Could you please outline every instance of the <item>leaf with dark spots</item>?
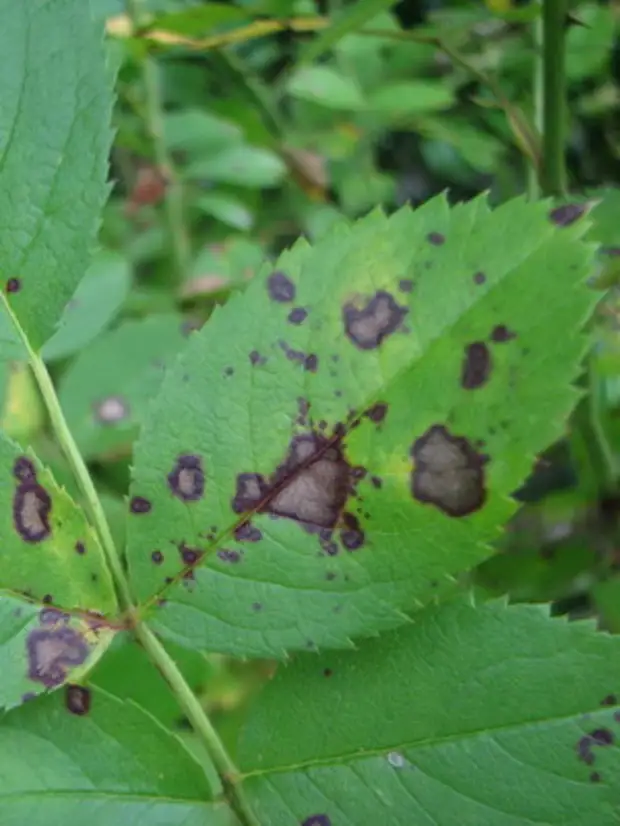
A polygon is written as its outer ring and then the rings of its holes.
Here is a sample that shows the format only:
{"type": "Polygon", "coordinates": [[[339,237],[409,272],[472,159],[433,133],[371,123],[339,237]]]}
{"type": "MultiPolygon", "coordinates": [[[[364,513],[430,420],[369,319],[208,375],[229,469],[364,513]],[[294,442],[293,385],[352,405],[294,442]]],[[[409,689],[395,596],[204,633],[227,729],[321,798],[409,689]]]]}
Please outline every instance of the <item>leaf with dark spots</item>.
{"type": "Polygon", "coordinates": [[[450,517],[462,517],[474,512],[482,507],[486,498],[484,467],[487,458],[478,453],[464,437],[452,435],[443,425],[434,425],[421,437],[414,442],[411,451],[414,465],[411,477],[411,491],[414,498],[423,503],[432,504],[450,517]]]}
{"type": "Polygon", "coordinates": [[[271,274],[267,280],[267,287],[270,298],[274,301],[282,303],[289,303],[294,300],[296,293],[295,284],[283,272],[277,271],[271,274]]]}
{"type": "Polygon", "coordinates": [[[85,543],[81,541],[77,541],[75,544],[75,551],[78,555],[82,555],[86,554],[86,548],[85,543]]]}
{"type": "Polygon", "coordinates": [[[260,366],[264,365],[267,361],[266,357],[262,356],[257,350],[253,350],[249,353],[249,357],[250,363],[254,366],[258,365],[260,366]]]}
{"type": "Polygon", "coordinates": [[[203,497],[205,488],[205,477],[200,456],[190,454],[179,456],[173,469],[168,475],[167,479],[169,487],[173,495],[185,502],[196,501],[203,497]]]}
{"type": "Polygon", "coordinates": [[[476,285],[481,285],[485,283],[487,279],[485,273],[481,271],[476,271],[478,272],[474,273],[473,280],[476,285]]]}
{"type": "Polygon", "coordinates": [[[350,551],[357,550],[364,545],[365,535],[361,527],[357,518],[351,513],[343,513],[342,518],[345,527],[341,529],[340,536],[342,543],[346,549],[350,551]]]}
{"type": "Polygon", "coordinates": [[[195,566],[200,560],[203,554],[199,549],[192,548],[182,543],[179,547],[179,551],[182,561],[185,566],[195,566]]]}
{"type": "Polygon", "coordinates": [[[517,337],[517,334],[504,325],[501,324],[494,327],[491,333],[491,340],[495,343],[505,343],[517,337]]]}
{"type": "Polygon", "coordinates": [[[151,559],[154,564],[159,565],[163,563],[164,557],[163,553],[159,550],[154,550],[151,554],[151,559]]]}
{"type": "Polygon", "coordinates": [[[13,516],[15,528],[24,542],[37,544],[51,536],[50,518],[52,507],[52,501],[48,491],[35,481],[27,481],[21,483],[16,489],[13,500],[13,516]]]}
{"type": "Polygon", "coordinates": [[[42,683],[48,688],[52,688],[62,684],[65,680],[70,669],[84,663],[89,653],[89,648],[82,635],[74,629],[63,625],[56,629],[42,628],[31,632],[27,638],[28,654],[28,675],[31,680],[42,683]]]}
{"type": "Polygon", "coordinates": [[[23,456],[19,456],[14,463],[13,468],[13,474],[18,481],[25,482],[36,481],[36,470],[32,461],[27,457],[23,456]]]}
{"type": "Polygon", "coordinates": [[[127,556],[131,588],[141,615],[148,622],[159,598],[167,599],[166,608],[152,616],[158,633],[188,647],[205,646],[227,656],[280,658],[312,641],[319,647],[340,647],[395,626],[489,556],[499,530],[517,508],[511,497],[530,472],[532,457],[560,438],[575,400],[573,386],[584,347],[578,331],[596,297],[584,286],[594,256],[580,239],[580,228],[559,230],[548,222],[548,204],[515,199],[491,210],[483,197],[451,207],[443,196],[412,210],[406,206],[387,217],[379,209],[363,219],[334,227],[313,245],[303,239],[263,268],[211,316],[171,367],[134,449],[134,469],[130,492],[153,503],[149,518],[127,519],[127,556]],[[165,480],[181,454],[202,456],[206,494],[192,505],[172,496],[165,480]],[[479,392],[465,392],[459,382],[466,347],[484,343],[492,357],[492,373],[486,377],[475,354],[465,384],[487,383],[479,392]],[[202,552],[194,590],[184,590],[177,549],[181,542],[202,552]],[[279,303],[269,295],[268,280],[279,272],[294,285],[279,303]],[[492,342],[491,331],[501,323],[518,333],[517,346],[492,342]],[[434,426],[442,428],[427,444],[412,463],[411,450],[434,426]],[[562,337],[551,336],[561,293],[562,337]],[[156,548],[165,552],[162,566],[154,566],[149,554],[156,548]],[[430,243],[427,236],[436,231],[446,238],[444,245],[430,243]],[[301,325],[290,322],[300,308],[309,314],[301,325]],[[266,609],[247,619],[255,599],[266,609]],[[358,527],[344,524],[345,512],[356,518],[358,527]],[[236,370],[232,381],[222,375],[228,366],[236,370]],[[266,366],[251,366],[266,356],[266,366]],[[240,564],[229,564],[231,551],[240,564]]]}
{"type": "Polygon", "coordinates": [[[291,324],[298,325],[302,324],[306,319],[308,315],[307,310],[299,307],[292,309],[288,316],[288,320],[291,324]]]}
{"type": "Polygon", "coordinates": [[[474,342],[466,346],[463,359],[461,373],[461,386],[467,390],[473,390],[478,389],[486,384],[490,376],[492,368],[492,361],[491,354],[487,345],[483,342],[474,342]]]}
{"type": "Polygon", "coordinates": [[[83,686],[67,684],[65,687],[65,704],[69,713],[79,716],[83,716],[89,713],[91,708],[91,693],[89,689],[83,686]]]}
{"type": "Polygon", "coordinates": [[[221,560],[228,563],[238,563],[241,559],[241,553],[238,551],[230,549],[222,549],[217,552],[217,557],[221,560]]]}
{"type": "Polygon", "coordinates": [[[8,279],[5,286],[5,290],[7,294],[13,294],[18,292],[22,289],[22,284],[20,279],[14,277],[8,279]]]}
{"type": "Polygon", "coordinates": [[[378,348],[386,337],[398,330],[408,311],[407,307],[399,305],[391,294],[383,290],[376,293],[367,303],[360,306],[351,302],[345,304],[342,313],[345,334],[357,347],[363,350],[369,350],[378,348]]]}
{"type": "Polygon", "coordinates": [[[427,239],[429,243],[436,246],[442,246],[445,242],[445,236],[441,233],[435,231],[431,232],[427,235],[427,239]]]}

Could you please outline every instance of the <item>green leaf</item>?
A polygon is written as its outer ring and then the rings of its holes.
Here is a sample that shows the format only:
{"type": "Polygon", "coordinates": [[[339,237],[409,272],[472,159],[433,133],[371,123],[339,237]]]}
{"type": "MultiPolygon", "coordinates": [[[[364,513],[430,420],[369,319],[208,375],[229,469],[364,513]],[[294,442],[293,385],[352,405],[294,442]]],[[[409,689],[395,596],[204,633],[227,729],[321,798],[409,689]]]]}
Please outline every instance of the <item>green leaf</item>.
{"type": "Polygon", "coordinates": [[[181,644],[240,655],[281,656],[286,649],[347,646],[351,639],[402,624],[404,612],[432,599],[457,574],[490,556],[489,543],[516,508],[509,498],[529,474],[536,453],[559,437],[577,395],[571,384],[585,343],[578,331],[596,298],[582,284],[589,271],[593,251],[579,239],[583,221],[559,229],[548,217],[549,204],[528,204],[520,198],[491,211],[483,197],[452,208],[439,196],[414,212],[405,207],[387,219],[379,210],[352,225],[338,223],[311,248],[304,239],[261,270],[244,293],[217,309],[169,372],[136,446],[128,529],[128,559],[135,595],[153,611],[153,627],[181,644]],[[156,599],[165,591],[166,603],[156,608],[156,599]]]}
{"type": "Polygon", "coordinates": [[[104,334],[79,353],[62,377],[58,389],[60,402],[73,435],[83,455],[87,457],[127,449],[135,437],[149,402],[158,390],[165,370],[186,343],[181,318],[175,315],[161,315],[135,321],[126,321],[113,330],[104,334]]]}
{"type": "Polygon", "coordinates": [[[240,230],[246,230],[251,228],[254,220],[252,213],[239,199],[219,193],[211,193],[198,198],[195,203],[196,207],[202,212],[240,230]]]}
{"type": "Polygon", "coordinates": [[[20,600],[7,593],[0,592],[0,667],[3,675],[0,684],[0,708],[11,708],[67,681],[87,672],[106,650],[114,634],[110,628],[88,616],[72,616],[47,606],[42,606],[20,600]]]}
{"type": "Polygon", "coordinates": [[[6,823],[39,826],[61,823],[71,826],[86,822],[91,826],[116,826],[120,823],[156,826],[233,826],[237,821],[222,804],[210,802],[210,791],[201,768],[179,741],[139,707],[111,696],[100,689],[69,686],[63,691],[35,700],[3,716],[0,722],[0,736],[3,746],[0,768],[0,807],[6,823]]]}
{"type": "Polygon", "coordinates": [[[335,18],[333,24],[323,31],[306,46],[302,51],[299,58],[301,63],[311,63],[339,42],[345,35],[357,31],[379,14],[395,5],[396,0],[357,0],[352,4],[346,6],[335,18]]]}
{"type": "Polygon", "coordinates": [[[448,108],[454,103],[454,92],[442,82],[421,81],[400,81],[384,85],[370,95],[368,99],[368,108],[381,115],[397,118],[448,108]]]}
{"type": "Polygon", "coordinates": [[[100,334],[110,323],[127,297],[131,282],[131,272],[127,260],[115,253],[105,252],[97,257],[80,283],[74,296],[65,309],[57,331],[42,349],[42,356],[48,362],[68,357],[84,347],[100,334]]]}
{"type": "Polygon", "coordinates": [[[287,84],[286,90],[291,96],[304,100],[310,101],[329,108],[347,110],[357,110],[365,108],[365,103],[362,91],[356,80],[340,73],[336,70],[327,66],[301,67],[292,75],[287,84]]]}
{"type": "Polygon", "coordinates": [[[88,3],[83,0],[34,0],[24,3],[0,0],[0,52],[4,55],[5,66],[0,83],[2,106],[0,113],[0,212],[4,217],[0,233],[0,264],[5,284],[10,278],[17,279],[14,291],[9,294],[11,306],[35,348],[50,338],[66,304],[84,273],[99,224],[99,216],[108,191],[106,181],[111,136],[110,119],[112,101],[111,72],[107,71],[102,26],[93,23],[88,3]]]}
{"type": "Polygon", "coordinates": [[[292,667],[282,668],[254,706],[239,745],[239,764],[249,777],[244,786],[261,823],[309,823],[315,826],[373,826],[378,823],[458,826],[581,826],[590,822],[605,826],[618,823],[620,750],[610,745],[620,736],[620,688],[620,640],[595,632],[593,624],[548,619],[545,609],[528,605],[506,609],[500,602],[476,606],[461,600],[422,612],[413,626],[364,645],[361,650],[317,657],[303,654],[292,667]]]}
{"type": "Polygon", "coordinates": [[[112,583],[98,540],[82,513],[64,490],[58,487],[51,473],[32,455],[0,434],[0,525],[1,547],[0,588],[26,593],[30,597],[68,610],[78,608],[109,614],[115,612],[116,604],[112,583]]]}
{"type": "Polygon", "coordinates": [[[184,172],[185,177],[190,180],[202,180],[251,187],[270,187],[278,185],[286,173],[286,165],[276,154],[266,149],[250,146],[246,144],[231,145],[207,158],[200,159],[188,164],[184,172]]]}
{"type": "Polygon", "coordinates": [[[228,146],[232,143],[241,143],[243,139],[243,134],[240,128],[230,121],[199,109],[186,109],[182,111],[167,114],[164,120],[164,135],[167,146],[172,150],[181,150],[186,152],[207,154],[228,146]]]}

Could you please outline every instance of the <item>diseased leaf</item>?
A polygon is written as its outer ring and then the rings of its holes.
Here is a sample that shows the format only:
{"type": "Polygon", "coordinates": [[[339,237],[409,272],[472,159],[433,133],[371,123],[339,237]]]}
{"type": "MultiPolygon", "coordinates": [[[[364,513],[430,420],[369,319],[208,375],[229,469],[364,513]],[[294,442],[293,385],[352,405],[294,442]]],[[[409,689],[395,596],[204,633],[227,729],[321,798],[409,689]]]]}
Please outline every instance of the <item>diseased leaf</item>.
{"type": "Polygon", "coordinates": [[[110,252],[104,252],[97,257],[80,283],[73,297],[65,309],[58,329],[42,349],[42,356],[48,362],[68,357],[87,345],[101,333],[112,321],[127,296],[131,283],[131,272],[127,261],[120,255],[110,252]]]}
{"type": "Polygon", "coordinates": [[[98,540],[82,513],[64,490],[58,487],[51,473],[39,463],[37,459],[4,436],[0,434],[0,535],[2,539],[0,550],[0,588],[24,593],[36,600],[69,610],[79,608],[108,614],[115,611],[116,603],[111,579],[98,540]]]}
{"type": "Polygon", "coordinates": [[[583,284],[593,254],[579,239],[580,222],[559,229],[548,217],[548,204],[531,205],[518,198],[491,212],[483,198],[451,208],[439,197],[413,212],[406,207],[387,219],[379,210],[352,226],[338,224],[311,248],[303,239],[255,277],[243,295],[232,299],[195,335],[165,381],[136,447],[128,526],[128,559],[134,591],[159,632],[181,644],[249,656],[280,656],[287,649],[348,646],[352,636],[372,634],[404,622],[403,614],[440,593],[457,573],[472,567],[490,554],[489,543],[516,508],[510,497],[528,475],[537,452],[557,438],[577,395],[571,385],[585,344],[577,332],[594,301],[583,284]],[[155,601],[165,591],[165,604],[158,608],[155,601]]]}
{"type": "Polygon", "coordinates": [[[0,809],[5,823],[35,826],[87,823],[91,826],[116,826],[120,823],[156,826],[234,826],[236,820],[222,804],[210,802],[210,791],[201,768],[176,738],[139,707],[120,700],[99,689],[72,685],[47,697],[34,700],[0,718],[0,741],[3,747],[0,759],[0,809]]]}
{"type": "Polygon", "coordinates": [[[72,616],[48,605],[39,605],[19,599],[7,593],[0,592],[0,669],[2,673],[0,684],[0,708],[14,707],[87,672],[107,648],[113,636],[114,632],[93,615],[72,616]]]}
{"type": "Polygon", "coordinates": [[[25,3],[0,0],[0,49],[4,63],[0,88],[2,103],[0,117],[0,213],[3,217],[0,233],[0,265],[3,275],[2,289],[7,292],[13,310],[35,349],[49,338],[87,266],[107,193],[106,176],[111,137],[110,120],[112,99],[111,74],[106,68],[102,24],[94,24],[88,3],[83,0],[31,0],[25,3]]]}
{"type": "Polygon", "coordinates": [[[616,825],[620,791],[616,778],[620,769],[620,640],[595,632],[593,624],[548,619],[545,608],[529,606],[506,608],[500,601],[476,606],[460,600],[421,612],[412,626],[363,645],[360,651],[317,656],[301,655],[293,666],[283,668],[255,704],[239,743],[239,764],[248,777],[244,785],[260,822],[320,826],[372,826],[384,822],[398,826],[532,826],[578,826],[595,821],[598,826],[616,825]]]}
{"type": "Polygon", "coordinates": [[[127,450],[136,436],[147,405],[158,390],[165,370],[186,343],[181,317],[174,315],[153,316],[139,321],[126,321],[115,329],[103,335],[78,354],[62,377],[59,386],[59,398],[72,433],[83,455],[89,457],[120,450],[127,450]]]}

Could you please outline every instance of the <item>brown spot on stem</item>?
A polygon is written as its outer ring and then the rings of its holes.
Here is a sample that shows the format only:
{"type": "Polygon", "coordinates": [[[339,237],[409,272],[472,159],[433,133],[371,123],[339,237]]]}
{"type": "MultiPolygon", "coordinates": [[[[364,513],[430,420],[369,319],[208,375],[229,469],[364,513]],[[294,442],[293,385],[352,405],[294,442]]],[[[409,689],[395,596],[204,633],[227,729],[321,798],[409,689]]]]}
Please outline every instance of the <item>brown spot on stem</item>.
{"type": "Polygon", "coordinates": [[[484,468],[487,458],[476,451],[467,439],[452,435],[443,425],[434,425],[424,435],[414,442],[411,451],[414,465],[411,477],[411,490],[413,498],[421,502],[433,505],[452,518],[465,516],[481,508],[485,501],[486,495],[484,475],[484,468]]]}
{"type": "Polygon", "coordinates": [[[398,329],[408,311],[406,307],[400,305],[396,302],[391,294],[385,291],[378,291],[363,307],[358,307],[351,303],[344,304],[342,315],[346,335],[359,349],[366,350],[374,349],[380,346],[384,339],[398,329]]]}

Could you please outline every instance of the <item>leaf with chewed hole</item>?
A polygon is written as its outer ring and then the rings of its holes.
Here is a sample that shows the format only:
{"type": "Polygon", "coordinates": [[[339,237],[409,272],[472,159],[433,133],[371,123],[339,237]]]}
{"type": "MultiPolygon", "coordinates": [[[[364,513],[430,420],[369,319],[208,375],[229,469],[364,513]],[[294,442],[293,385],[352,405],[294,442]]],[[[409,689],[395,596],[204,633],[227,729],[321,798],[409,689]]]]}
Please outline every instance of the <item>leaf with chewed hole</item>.
{"type": "Polygon", "coordinates": [[[387,218],[378,210],[351,226],[338,223],[311,248],[304,239],[259,272],[245,292],[217,310],[170,370],[137,443],[128,520],[128,560],[134,589],[157,631],[184,645],[248,656],[280,656],[289,649],[348,646],[351,638],[398,626],[407,612],[433,599],[458,574],[487,558],[490,543],[516,507],[509,497],[529,474],[537,452],[559,437],[577,396],[572,385],[585,344],[579,330],[595,300],[584,285],[593,252],[581,239],[583,220],[561,228],[548,218],[549,203],[529,204],[519,198],[491,211],[484,197],[451,208],[442,196],[414,211],[407,207],[387,218]]]}
{"type": "Polygon", "coordinates": [[[26,2],[0,0],[0,52],[5,60],[1,80],[0,133],[3,137],[0,149],[0,268],[2,272],[1,288],[35,349],[53,333],[65,306],[85,272],[100,221],[100,211],[109,191],[106,181],[111,140],[112,74],[108,69],[103,39],[103,24],[93,22],[89,3],[82,0],[30,0],[26,2]]]}
{"type": "Polygon", "coordinates": [[[73,297],[66,307],[57,330],[41,351],[43,359],[48,362],[66,358],[87,345],[101,333],[112,321],[127,296],[131,282],[131,274],[128,261],[117,253],[103,252],[98,255],[79,285],[73,297]]]}
{"type": "Polygon", "coordinates": [[[257,700],[241,734],[238,757],[246,794],[261,823],[325,826],[412,826],[585,826],[615,826],[620,802],[620,747],[620,640],[595,631],[594,623],[549,619],[545,608],[534,606],[505,607],[502,601],[476,606],[462,599],[420,612],[414,625],[363,645],[359,651],[299,656],[294,665],[282,669],[257,700]]]}
{"type": "Polygon", "coordinates": [[[0,588],[22,593],[35,600],[68,610],[79,608],[109,614],[115,612],[116,604],[112,582],[98,541],[83,513],[64,490],[58,486],[49,470],[41,465],[37,459],[4,436],[0,434],[0,534],[2,541],[0,548],[0,588]]]}
{"type": "Polygon", "coordinates": [[[62,377],[59,386],[59,399],[73,435],[83,455],[88,457],[130,449],[149,402],[157,392],[166,369],[186,343],[182,317],[174,315],[150,316],[138,321],[127,321],[100,337],[77,355],[62,377]]]}
{"type": "Polygon", "coordinates": [[[40,605],[18,598],[12,594],[0,592],[0,670],[3,676],[0,682],[0,708],[11,708],[29,700],[41,693],[57,687],[86,673],[107,649],[114,635],[114,630],[92,614],[70,614],[48,605],[40,605]]]}
{"type": "Polygon", "coordinates": [[[38,826],[86,824],[93,826],[116,826],[120,823],[156,826],[235,826],[237,820],[224,804],[213,801],[203,770],[177,738],[138,706],[121,700],[97,688],[78,685],[69,685],[49,696],[38,698],[0,717],[0,741],[3,747],[0,759],[0,807],[4,823],[38,826]]]}

